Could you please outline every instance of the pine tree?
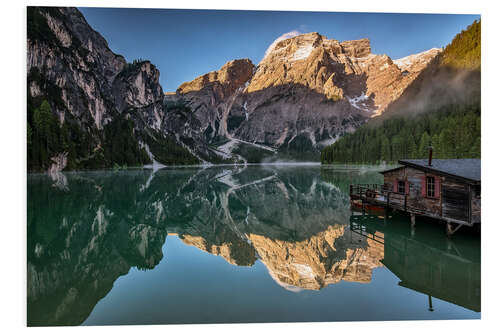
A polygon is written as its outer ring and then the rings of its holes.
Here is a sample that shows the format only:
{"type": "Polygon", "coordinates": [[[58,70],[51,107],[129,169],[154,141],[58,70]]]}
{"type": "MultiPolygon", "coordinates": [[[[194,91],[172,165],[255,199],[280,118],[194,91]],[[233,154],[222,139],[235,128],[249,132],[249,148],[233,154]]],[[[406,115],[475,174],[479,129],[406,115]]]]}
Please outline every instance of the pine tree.
{"type": "Polygon", "coordinates": [[[430,137],[426,130],[424,131],[420,139],[420,142],[418,152],[419,158],[425,158],[426,154],[427,154],[428,148],[430,144],[430,137]]]}
{"type": "Polygon", "coordinates": [[[391,160],[391,153],[390,144],[389,140],[386,135],[383,135],[381,141],[381,160],[386,162],[390,162],[391,160]]]}
{"type": "Polygon", "coordinates": [[[31,146],[32,142],[32,129],[29,123],[27,123],[27,145],[30,146],[31,146]]]}
{"type": "Polygon", "coordinates": [[[416,145],[415,142],[411,136],[409,139],[410,140],[409,147],[408,158],[413,159],[418,158],[418,150],[416,145]]]}

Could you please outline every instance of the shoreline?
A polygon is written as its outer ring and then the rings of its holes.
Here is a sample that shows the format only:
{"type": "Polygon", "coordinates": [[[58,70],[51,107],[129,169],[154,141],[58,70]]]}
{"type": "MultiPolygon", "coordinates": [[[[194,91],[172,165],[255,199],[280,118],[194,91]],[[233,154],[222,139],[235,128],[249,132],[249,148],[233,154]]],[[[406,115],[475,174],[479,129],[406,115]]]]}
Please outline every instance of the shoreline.
{"type": "MultiPolygon", "coordinates": [[[[158,170],[175,169],[186,169],[190,168],[197,169],[204,169],[222,167],[254,167],[258,166],[295,167],[319,167],[323,169],[342,170],[376,169],[382,170],[397,165],[387,164],[383,165],[379,164],[323,164],[319,162],[271,162],[267,163],[236,163],[214,164],[201,164],[179,165],[166,165],[155,169],[152,165],[138,166],[116,169],[112,168],[94,169],[90,169],[64,170],[59,172],[64,174],[88,172],[93,172],[114,171],[112,172],[125,171],[150,170],[153,172],[157,172],[158,170]]],[[[49,175],[49,171],[28,171],[26,175],[49,175]]]]}

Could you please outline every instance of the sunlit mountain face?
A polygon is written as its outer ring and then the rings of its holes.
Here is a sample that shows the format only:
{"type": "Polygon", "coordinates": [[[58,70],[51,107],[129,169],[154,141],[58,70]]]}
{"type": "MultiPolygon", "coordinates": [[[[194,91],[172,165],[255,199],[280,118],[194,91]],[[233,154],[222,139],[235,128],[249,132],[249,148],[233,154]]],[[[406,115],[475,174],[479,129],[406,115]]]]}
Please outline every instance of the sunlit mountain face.
{"type": "MultiPolygon", "coordinates": [[[[382,296],[371,290],[380,283],[390,287],[392,297],[404,297],[398,278],[411,284],[412,270],[419,266],[401,265],[392,249],[388,258],[388,239],[401,260],[427,260],[419,254],[425,249],[450,267],[458,267],[457,257],[479,267],[474,245],[467,245],[467,251],[461,250],[462,243],[469,244],[468,240],[459,240],[453,244],[458,250],[451,257],[439,239],[424,244],[407,230],[407,224],[392,216],[375,216],[367,220],[350,210],[348,191],[350,182],[370,183],[381,182],[381,176],[374,169],[328,169],[317,166],[231,166],[208,168],[175,168],[156,171],[146,170],[70,173],[49,177],[45,175],[29,175],[28,180],[28,320],[29,326],[96,324],[112,324],[119,311],[132,311],[131,323],[227,322],[340,320],[332,312],[318,309],[330,304],[334,308],[343,298],[330,296],[334,290],[342,295],[345,288],[355,288],[360,301],[369,302],[382,296]],[[151,287],[156,291],[148,299],[157,306],[146,315],[139,306],[151,287]],[[296,309],[265,309],[274,302],[294,302],[296,309]],[[237,304],[225,313],[214,311],[220,303],[228,307],[233,302],[237,304]],[[195,304],[206,304],[202,312],[193,313],[183,309],[196,308],[195,304]],[[181,302],[171,294],[185,290],[181,302]],[[401,242],[409,242],[413,247],[397,248],[401,242]],[[133,302],[121,300],[135,294],[133,302]],[[211,286],[195,292],[200,286],[211,286]]],[[[458,300],[437,284],[436,280],[421,280],[421,285],[409,287],[415,293],[436,294],[444,302],[435,304],[439,318],[478,317],[480,291],[479,276],[474,275],[468,301],[458,300]]],[[[379,314],[381,319],[420,317],[419,311],[394,317],[395,312],[379,314]]],[[[356,311],[339,310],[344,318],[356,318],[356,311]]],[[[458,286],[469,281],[465,275],[461,275],[452,282],[458,286]]],[[[448,282],[443,274],[439,283],[443,286],[448,282]]]]}

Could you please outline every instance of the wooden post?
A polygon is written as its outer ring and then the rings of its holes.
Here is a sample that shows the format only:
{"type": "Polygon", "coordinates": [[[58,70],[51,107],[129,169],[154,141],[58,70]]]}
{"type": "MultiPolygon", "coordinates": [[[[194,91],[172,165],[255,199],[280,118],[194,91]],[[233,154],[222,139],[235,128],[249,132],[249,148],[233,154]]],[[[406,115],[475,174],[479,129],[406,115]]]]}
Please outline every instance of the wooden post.
{"type": "Polygon", "coordinates": [[[468,208],[469,212],[468,217],[468,223],[471,224],[472,220],[472,197],[471,186],[469,183],[468,188],[468,208]]]}
{"type": "Polygon", "coordinates": [[[432,304],[432,299],[431,295],[428,295],[429,308],[428,310],[432,312],[433,311],[434,311],[432,304]]]}
{"type": "Polygon", "coordinates": [[[452,236],[453,232],[452,227],[450,222],[447,222],[446,231],[447,236],[450,237],[452,236]]]}
{"type": "Polygon", "coordinates": [[[411,219],[411,237],[413,238],[415,235],[415,225],[416,223],[415,218],[415,214],[411,213],[410,217],[411,219]]]}
{"type": "Polygon", "coordinates": [[[443,178],[440,178],[439,187],[440,195],[439,193],[440,214],[441,218],[443,215],[443,194],[442,187],[443,189],[443,184],[446,178],[445,177],[441,177],[443,178]]]}
{"type": "Polygon", "coordinates": [[[451,251],[453,248],[453,244],[450,238],[448,236],[447,239],[447,251],[451,251]]]}

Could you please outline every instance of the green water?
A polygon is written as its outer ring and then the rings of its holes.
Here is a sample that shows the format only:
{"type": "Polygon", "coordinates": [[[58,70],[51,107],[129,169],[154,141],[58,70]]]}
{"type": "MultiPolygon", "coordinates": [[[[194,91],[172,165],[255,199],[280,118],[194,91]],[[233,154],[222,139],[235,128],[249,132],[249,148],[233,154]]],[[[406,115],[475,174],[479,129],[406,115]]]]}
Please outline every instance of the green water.
{"type": "Polygon", "coordinates": [[[382,216],[361,215],[350,210],[348,192],[350,183],[379,183],[383,180],[376,170],[368,168],[324,168],[314,165],[300,166],[239,166],[204,168],[172,168],[155,171],[145,170],[65,173],[53,178],[37,174],[28,176],[27,320],[29,326],[253,322],[349,321],[368,320],[459,319],[480,319],[480,236],[462,232],[449,241],[445,235],[443,226],[417,220],[417,228],[412,231],[405,216],[390,213],[385,220],[382,216]]]}

